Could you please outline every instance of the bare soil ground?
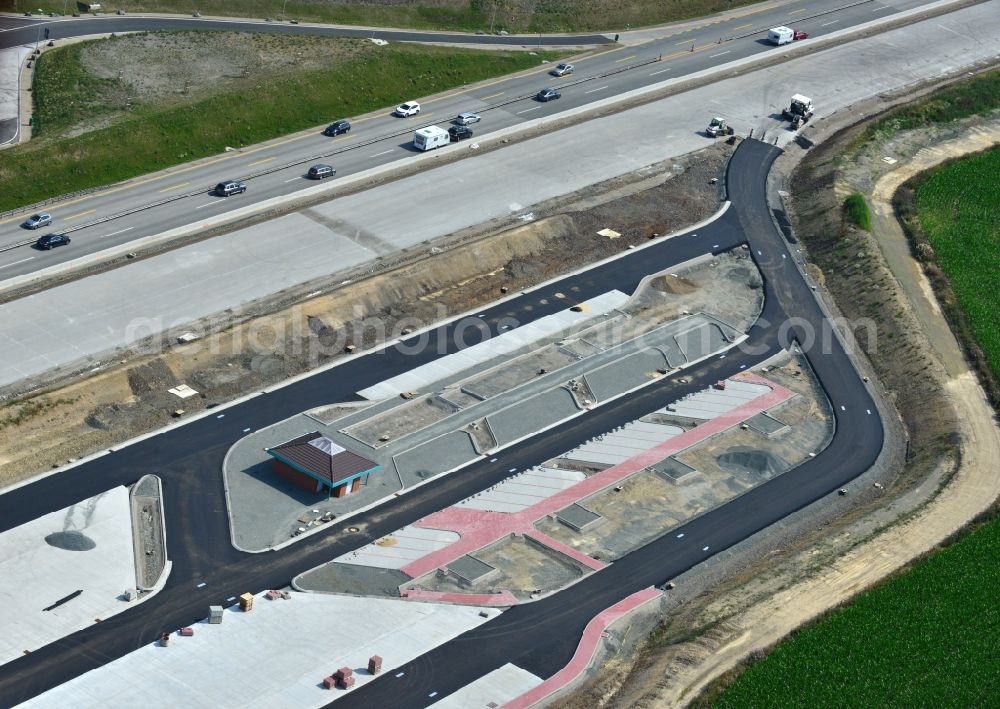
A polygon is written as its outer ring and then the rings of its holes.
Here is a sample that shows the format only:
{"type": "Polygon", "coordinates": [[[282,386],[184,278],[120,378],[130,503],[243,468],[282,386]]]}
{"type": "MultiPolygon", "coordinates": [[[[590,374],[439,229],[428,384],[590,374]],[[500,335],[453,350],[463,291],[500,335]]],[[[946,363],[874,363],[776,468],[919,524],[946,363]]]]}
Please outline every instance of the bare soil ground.
{"type": "Polygon", "coordinates": [[[887,489],[868,492],[864,504],[839,519],[827,515],[792,538],[787,530],[776,530],[770,548],[738,565],[733,561],[723,582],[679,601],[638,657],[625,681],[601,674],[596,683],[564,701],[562,706],[661,706],[708,705],[730,677],[793,630],[919,558],[991,508],[1000,493],[1000,433],[993,412],[940,312],[924,274],[913,267],[889,202],[896,187],[909,176],[948,157],[983,149],[984,127],[967,124],[960,130],[951,127],[953,142],[943,141],[939,129],[897,135],[892,146],[870,146],[859,154],[847,149],[859,130],[842,132],[809,155],[791,181],[796,231],[818,264],[816,275],[837,275],[824,281],[845,316],[873,318],[878,327],[877,341],[866,352],[900,415],[908,436],[909,463],[882,479],[887,489]],[[845,227],[840,207],[844,195],[854,191],[874,195],[874,236],[845,227]],[[887,155],[901,161],[891,166],[880,158],[887,155]]]}
{"type": "Polygon", "coordinates": [[[347,287],[334,282],[304,284],[302,288],[261,302],[242,313],[225,313],[191,328],[214,334],[183,346],[171,339],[162,353],[142,355],[143,346],[123,355],[117,366],[50,387],[49,392],[14,401],[0,408],[0,484],[4,486],[169,423],[173,410],[184,409],[188,415],[337,359],[349,344],[361,351],[399,335],[403,327],[416,328],[499,298],[502,288],[515,291],[647,241],[654,233],[664,235],[711,215],[719,206],[720,194],[709,182],[721,175],[731,147],[721,144],[586,190],[574,200],[560,200],[535,208],[536,222],[510,228],[509,221],[456,235],[455,240],[347,287]],[[166,390],[185,382],[201,395],[183,401],[166,390]],[[595,233],[610,224],[623,236],[612,241],[595,233]],[[307,298],[316,288],[328,291],[322,296],[307,298]]]}

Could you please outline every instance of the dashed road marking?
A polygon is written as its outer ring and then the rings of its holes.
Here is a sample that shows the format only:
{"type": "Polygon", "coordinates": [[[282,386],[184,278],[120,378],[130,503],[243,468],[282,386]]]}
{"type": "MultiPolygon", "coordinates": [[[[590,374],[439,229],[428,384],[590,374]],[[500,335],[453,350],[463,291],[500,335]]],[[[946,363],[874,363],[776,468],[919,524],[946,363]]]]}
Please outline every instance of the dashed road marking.
{"type": "Polygon", "coordinates": [[[676,535],[676,539],[677,537],[679,539],[684,537],[685,535],[684,533],[680,533],[676,535]]]}
{"type": "Polygon", "coordinates": [[[5,268],[22,263],[29,261],[35,258],[34,256],[17,261],[3,266],[0,266],[0,268],[5,268]]]}
{"type": "Polygon", "coordinates": [[[484,101],[488,99],[497,97],[501,96],[505,94],[505,92],[500,92],[483,97],[479,99],[484,101]]]}
{"type": "Polygon", "coordinates": [[[870,409],[866,409],[867,414],[869,415],[873,414],[872,413],[870,409]]]}
{"type": "Polygon", "coordinates": [[[726,51],[712,55],[710,55],[710,58],[716,58],[722,56],[731,52],[731,50],[726,50],[726,51]]]}
{"type": "Polygon", "coordinates": [[[630,55],[623,58],[616,60],[615,63],[619,63],[633,59],[635,59],[636,55],[630,55]]]}
{"type": "Polygon", "coordinates": [[[670,71],[670,69],[663,69],[658,71],[650,73],[649,76],[654,76],[670,71]]]}
{"type": "Polygon", "coordinates": [[[65,222],[96,212],[96,208],[89,210],[72,215],[63,218],[65,222]]]}
{"type": "Polygon", "coordinates": [[[202,582],[198,584],[197,584],[196,588],[201,588],[206,586],[207,584],[207,582],[202,582]]]}
{"type": "Polygon", "coordinates": [[[839,23],[839,19],[835,20],[833,20],[829,22],[821,24],[821,27],[823,27],[838,23],[839,23]]]}
{"type": "Polygon", "coordinates": [[[842,411],[846,411],[846,407],[844,405],[840,405],[842,406],[840,407],[842,411]]]}
{"type": "Polygon", "coordinates": [[[181,188],[190,184],[190,182],[185,182],[167,187],[159,190],[159,193],[162,193],[181,188]]]}
{"type": "Polygon", "coordinates": [[[268,157],[249,163],[249,166],[253,166],[261,164],[275,160],[277,156],[268,157]]]}
{"type": "Polygon", "coordinates": [[[402,671],[395,674],[396,679],[397,678],[401,677],[406,673],[402,671]]]}
{"type": "Polygon", "coordinates": [[[604,86],[599,87],[583,92],[587,94],[603,90],[608,88],[608,84],[604,86]]]}
{"type": "Polygon", "coordinates": [[[708,546],[704,546],[706,547],[703,547],[702,551],[707,551],[711,548],[708,546]]]}
{"type": "Polygon", "coordinates": [[[371,156],[372,158],[382,156],[390,153],[394,151],[390,149],[371,156]]]}
{"type": "Polygon", "coordinates": [[[206,203],[195,207],[196,210],[199,209],[212,206],[215,205],[221,204],[221,202],[212,202],[210,203],[206,203]]]}
{"type": "Polygon", "coordinates": [[[518,111],[516,115],[521,115],[521,114],[536,110],[542,107],[540,106],[536,106],[519,112],[518,111]]]}
{"type": "Polygon", "coordinates": [[[302,176],[297,176],[290,179],[284,181],[286,184],[290,182],[302,179],[302,176]]]}
{"type": "Polygon", "coordinates": [[[233,596],[226,599],[227,602],[231,602],[235,600],[237,599],[235,598],[237,597],[233,596]]]}
{"type": "Polygon", "coordinates": [[[134,226],[132,227],[128,227],[112,233],[104,235],[99,238],[104,238],[114,236],[131,230],[135,228],[134,226]]]}
{"type": "Polygon", "coordinates": [[[498,459],[496,458],[491,458],[489,462],[493,463],[497,462],[498,459]]]}
{"type": "Polygon", "coordinates": [[[517,469],[516,468],[512,468],[508,470],[509,473],[513,473],[516,472],[517,469]]]}
{"type": "Polygon", "coordinates": [[[217,419],[220,419],[224,417],[226,415],[224,414],[219,414],[217,417],[217,419]]]}

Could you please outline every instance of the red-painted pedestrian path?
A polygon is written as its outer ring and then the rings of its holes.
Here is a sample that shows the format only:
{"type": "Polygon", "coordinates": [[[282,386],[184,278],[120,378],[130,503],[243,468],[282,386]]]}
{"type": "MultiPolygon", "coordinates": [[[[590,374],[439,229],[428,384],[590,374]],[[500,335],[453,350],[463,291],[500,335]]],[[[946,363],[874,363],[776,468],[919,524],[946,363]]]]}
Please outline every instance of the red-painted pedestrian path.
{"type": "Polygon", "coordinates": [[[648,588],[631,595],[597,615],[586,627],[573,657],[567,665],[557,673],[534,688],[503,705],[501,709],[524,709],[539,703],[565,687],[582,675],[592,661],[602,635],[611,624],[645,604],[659,598],[662,594],[658,589],[648,588]]]}

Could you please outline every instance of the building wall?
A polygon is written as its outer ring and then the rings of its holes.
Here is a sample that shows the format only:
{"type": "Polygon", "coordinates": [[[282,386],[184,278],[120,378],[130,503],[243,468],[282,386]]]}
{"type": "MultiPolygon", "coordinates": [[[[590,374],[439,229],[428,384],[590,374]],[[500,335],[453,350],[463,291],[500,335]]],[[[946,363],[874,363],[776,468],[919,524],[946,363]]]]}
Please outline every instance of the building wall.
{"type": "Polygon", "coordinates": [[[272,471],[279,477],[310,493],[317,493],[322,485],[318,481],[303,473],[295,469],[279,459],[272,458],[272,471]]]}

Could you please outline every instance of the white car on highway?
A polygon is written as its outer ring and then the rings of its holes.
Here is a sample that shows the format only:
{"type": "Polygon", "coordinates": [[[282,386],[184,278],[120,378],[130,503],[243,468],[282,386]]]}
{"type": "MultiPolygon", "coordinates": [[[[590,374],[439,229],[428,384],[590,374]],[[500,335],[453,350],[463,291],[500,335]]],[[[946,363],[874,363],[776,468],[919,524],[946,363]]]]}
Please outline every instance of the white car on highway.
{"type": "Polygon", "coordinates": [[[420,113],[421,108],[419,103],[415,101],[408,101],[397,106],[393,113],[397,116],[402,117],[408,117],[416,115],[420,113]]]}

